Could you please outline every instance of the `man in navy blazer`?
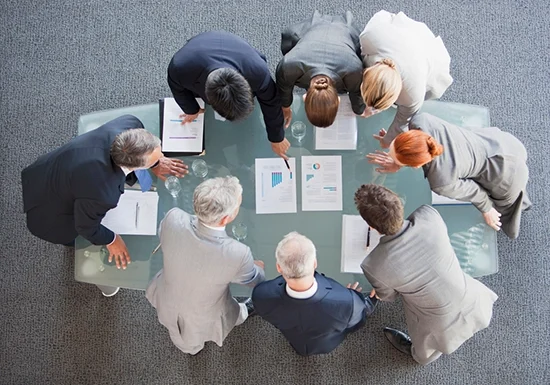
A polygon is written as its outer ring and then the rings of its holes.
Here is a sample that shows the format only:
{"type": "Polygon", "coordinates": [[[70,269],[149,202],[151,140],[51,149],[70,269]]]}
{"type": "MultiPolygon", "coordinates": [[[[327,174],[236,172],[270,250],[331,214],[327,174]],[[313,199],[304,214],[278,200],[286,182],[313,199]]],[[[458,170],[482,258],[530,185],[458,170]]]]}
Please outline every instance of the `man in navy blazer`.
{"type": "Polygon", "coordinates": [[[187,171],[182,161],[165,158],[161,151],[159,139],[144,129],[140,120],[131,115],[124,115],[105,124],[94,130],[78,136],[59,148],[38,158],[35,162],[22,171],[22,180],[24,211],[27,216],[27,226],[34,235],[51,243],[71,245],[79,234],[95,245],[106,245],[110,253],[109,261],[114,258],[118,268],[125,267],[130,260],[125,243],[120,236],[100,223],[107,211],[117,206],[120,196],[124,191],[125,180],[131,183],[137,181],[133,170],[150,169],[159,177],[168,174],[183,176],[187,171]]]}
{"type": "Polygon", "coordinates": [[[352,332],[364,325],[366,317],[373,312],[377,302],[377,298],[365,298],[360,292],[362,288],[357,288],[358,283],[344,287],[332,279],[316,272],[317,263],[315,247],[311,240],[300,234],[293,232],[286,235],[276,248],[277,270],[283,275],[273,280],[263,282],[254,288],[252,295],[253,304],[257,313],[281,331],[299,355],[309,355],[329,353],[343,341],[348,333],[352,332]]]}
{"type": "Polygon", "coordinates": [[[254,95],[258,99],[263,115],[269,140],[274,152],[287,160],[286,153],[291,144],[285,138],[285,125],[280,98],[266,62],[265,56],[249,45],[245,40],[231,33],[220,31],[210,31],[198,35],[190,39],[173,57],[168,68],[168,84],[176,101],[183,111],[182,123],[190,122],[196,119],[197,115],[204,112],[196,101],[196,97],[202,98],[204,102],[210,104],[217,113],[231,121],[245,119],[254,109],[254,95]]]}

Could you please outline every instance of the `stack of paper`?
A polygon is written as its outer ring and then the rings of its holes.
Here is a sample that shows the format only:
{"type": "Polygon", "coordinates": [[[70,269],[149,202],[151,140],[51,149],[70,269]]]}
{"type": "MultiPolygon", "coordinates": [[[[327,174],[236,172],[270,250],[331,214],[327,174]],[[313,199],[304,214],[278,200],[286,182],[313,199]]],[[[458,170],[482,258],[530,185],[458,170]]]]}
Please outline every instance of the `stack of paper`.
{"type": "Polygon", "coordinates": [[[101,223],[103,225],[118,234],[127,235],[156,235],[157,230],[158,194],[152,191],[144,192],[133,190],[127,190],[121,196],[119,201],[117,207],[107,212],[101,223]]]}
{"type": "Polygon", "coordinates": [[[255,175],[256,209],[256,214],[293,213],[297,213],[296,182],[296,176],[292,170],[296,169],[295,157],[288,160],[290,171],[286,166],[285,161],[281,158],[255,159],[255,175]]]}
{"type": "MultiPolygon", "coordinates": [[[[184,113],[176,102],[174,98],[164,98],[162,135],[161,139],[162,143],[162,151],[168,152],[191,153],[201,153],[203,149],[204,123],[204,114],[199,114],[193,122],[182,125],[180,115],[184,113]]],[[[201,108],[205,108],[202,99],[196,98],[201,108]]]]}
{"type": "Polygon", "coordinates": [[[457,200],[439,195],[432,191],[432,205],[436,206],[437,205],[466,205],[471,204],[470,202],[466,202],[457,200]]]}
{"type": "Polygon", "coordinates": [[[315,127],[315,150],[355,150],[357,146],[357,119],[355,114],[352,109],[350,99],[346,96],[342,96],[341,98],[337,116],[334,122],[331,126],[324,128],[315,127]]]}
{"type": "Polygon", "coordinates": [[[378,244],[380,240],[380,234],[374,229],[370,229],[370,240],[368,249],[367,247],[367,240],[369,237],[369,225],[363,220],[361,216],[355,215],[343,215],[342,230],[341,272],[346,273],[362,273],[361,264],[365,258],[378,244]]]}
{"type": "Polygon", "coordinates": [[[341,155],[336,156],[302,156],[302,211],[341,211],[343,206],[342,195],[342,164],[341,155]]]}

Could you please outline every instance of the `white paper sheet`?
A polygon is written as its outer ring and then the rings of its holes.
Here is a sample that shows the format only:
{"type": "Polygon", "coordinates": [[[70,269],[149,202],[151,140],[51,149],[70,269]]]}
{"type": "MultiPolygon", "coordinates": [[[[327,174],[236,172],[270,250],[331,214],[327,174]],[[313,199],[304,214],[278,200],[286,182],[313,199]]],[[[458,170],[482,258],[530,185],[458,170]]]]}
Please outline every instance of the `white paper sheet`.
{"type": "Polygon", "coordinates": [[[342,164],[341,155],[336,156],[302,156],[301,160],[302,182],[302,211],[341,211],[343,206],[342,197],[342,164]]]}
{"type": "Polygon", "coordinates": [[[129,235],[156,235],[157,231],[157,221],[158,203],[159,197],[157,193],[152,191],[144,192],[133,190],[125,190],[124,194],[122,194],[116,208],[109,210],[103,219],[101,224],[118,234],[129,235]]]}
{"type": "MultiPolygon", "coordinates": [[[[203,151],[204,121],[204,114],[199,114],[193,122],[182,125],[180,116],[183,112],[176,102],[174,98],[165,98],[164,101],[162,143],[162,151],[171,152],[184,152],[199,153],[203,151]]],[[[196,98],[201,108],[204,108],[204,103],[201,98],[196,98]]]]}
{"type": "Polygon", "coordinates": [[[255,159],[256,214],[262,214],[285,213],[296,213],[297,211],[295,161],[295,157],[288,160],[291,170],[290,172],[282,158],[255,159]]]}
{"type": "Polygon", "coordinates": [[[351,103],[347,95],[342,95],[340,101],[339,109],[335,121],[331,126],[324,128],[315,127],[315,150],[356,150],[357,146],[357,118],[351,107],[351,103]]]}
{"type": "Polygon", "coordinates": [[[374,229],[370,229],[370,237],[369,248],[366,247],[369,227],[362,217],[357,215],[343,215],[342,232],[341,272],[348,273],[362,273],[361,264],[365,258],[378,244],[380,240],[380,234],[374,229]]]}
{"type": "Polygon", "coordinates": [[[436,206],[437,205],[467,205],[471,204],[470,202],[466,202],[457,200],[439,195],[432,191],[432,205],[436,206]]]}

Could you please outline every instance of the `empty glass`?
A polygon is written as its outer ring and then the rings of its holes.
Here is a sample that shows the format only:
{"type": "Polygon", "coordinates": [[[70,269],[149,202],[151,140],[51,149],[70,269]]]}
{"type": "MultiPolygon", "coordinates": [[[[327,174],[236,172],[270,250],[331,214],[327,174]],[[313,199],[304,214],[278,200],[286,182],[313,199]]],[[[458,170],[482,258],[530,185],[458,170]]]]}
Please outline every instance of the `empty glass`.
{"type": "Polygon", "coordinates": [[[165,187],[174,198],[177,198],[181,190],[181,186],[179,180],[176,176],[170,176],[166,179],[165,183],[165,187]]]}
{"type": "Polygon", "coordinates": [[[232,230],[233,234],[235,238],[236,239],[241,242],[247,237],[247,226],[243,223],[242,222],[233,225],[232,230]]]}
{"type": "Polygon", "coordinates": [[[195,176],[202,178],[206,177],[208,173],[208,167],[205,161],[201,159],[197,159],[193,161],[192,166],[192,170],[195,176]]]}
{"type": "Polygon", "coordinates": [[[301,143],[303,139],[306,135],[306,126],[303,122],[299,121],[295,121],[291,126],[291,132],[293,136],[293,137],[297,139],[298,143],[301,143]]]}

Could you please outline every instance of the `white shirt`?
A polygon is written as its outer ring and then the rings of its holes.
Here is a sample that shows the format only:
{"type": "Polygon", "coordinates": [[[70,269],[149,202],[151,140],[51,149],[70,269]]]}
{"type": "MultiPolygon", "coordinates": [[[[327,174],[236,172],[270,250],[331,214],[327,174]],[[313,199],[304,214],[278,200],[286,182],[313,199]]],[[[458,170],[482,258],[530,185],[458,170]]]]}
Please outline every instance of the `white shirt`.
{"type": "Polygon", "coordinates": [[[126,177],[129,173],[133,172],[132,171],[126,168],[121,166],[120,168],[121,168],[125,175],[126,177]]]}
{"type": "Polygon", "coordinates": [[[310,298],[314,296],[318,288],[318,284],[316,280],[314,279],[313,285],[308,289],[305,291],[301,291],[299,292],[294,290],[288,286],[288,283],[286,286],[286,292],[291,298],[300,299],[306,299],[310,298]]]}
{"type": "Polygon", "coordinates": [[[225,226],[220,227],[210,226],[202,222],[201,223],[206,227],[214,230],[221,231],[225,231],[225,226]]]}

